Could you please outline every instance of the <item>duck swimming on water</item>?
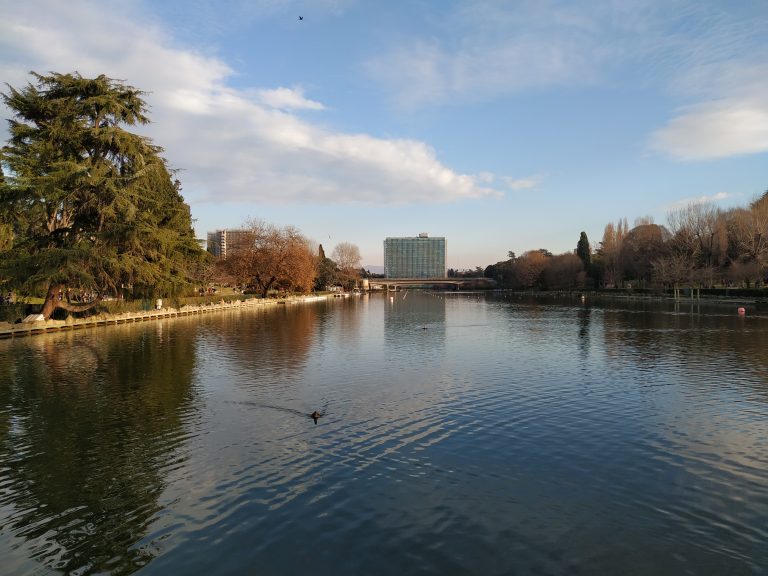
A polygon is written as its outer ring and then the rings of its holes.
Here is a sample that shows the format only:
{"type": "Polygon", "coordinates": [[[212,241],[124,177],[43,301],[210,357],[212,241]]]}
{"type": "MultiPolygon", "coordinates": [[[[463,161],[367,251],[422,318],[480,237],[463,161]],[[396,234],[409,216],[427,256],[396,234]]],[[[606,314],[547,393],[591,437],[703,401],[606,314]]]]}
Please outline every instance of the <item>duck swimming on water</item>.
{"type": "Polygon", "coordinates": [[[319,412],[315,410],[310,415],[310,416],[314,421],[315,424],[317,424],[318,419],[323,415],[319,412]]]}

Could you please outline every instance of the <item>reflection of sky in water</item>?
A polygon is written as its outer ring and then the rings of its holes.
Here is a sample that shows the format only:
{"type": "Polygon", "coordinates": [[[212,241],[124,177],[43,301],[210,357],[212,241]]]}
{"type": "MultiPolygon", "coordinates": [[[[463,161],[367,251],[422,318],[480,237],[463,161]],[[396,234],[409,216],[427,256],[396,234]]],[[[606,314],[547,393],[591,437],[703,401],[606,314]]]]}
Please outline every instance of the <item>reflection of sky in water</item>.
{"type": "MultiPolygon", "coordinates": [[[[93,477],[131,476],[151,497],[143,500],[139,491],[102,491],[139,520],[130,538],[110,543],[116,559],[135,549],[152,559],[145,572],[244,572],[257,565],[265,572],[288,573],[320,567],[321,574],[500,573],[515,572],[614,574],[620,573],[697,574],[754,573],[768,563],[764,519],[768,517],[766,352],[768,319],[645,304],[497,298],[411,291],[394,295],[352,298],[314,305],[240,311],[84,334],[68,333],[0,344],[0,373],[13,384],[0,389],[3,456],[13,445],[20,461],[47,448],[36,438],[51,427],[32,418],[40,404],[65,409],[56,429],[64,440],[84,421],[98,417],[104,447],[122,445],[135,455],[128,459],[108,451],[93,461],[93,477]],[[316,425],[308,415],[315,409],[326,412],[316,425]]],[[[19,573],[47,562],[24,560],[41,548],[18,527],[0,534],[0,553],[7,552],[19,573]]],[[[28,494],[7,470],[0,479],[11,490],[0,503],[1,521],[44,500],[44,493],[28,494]]]]}

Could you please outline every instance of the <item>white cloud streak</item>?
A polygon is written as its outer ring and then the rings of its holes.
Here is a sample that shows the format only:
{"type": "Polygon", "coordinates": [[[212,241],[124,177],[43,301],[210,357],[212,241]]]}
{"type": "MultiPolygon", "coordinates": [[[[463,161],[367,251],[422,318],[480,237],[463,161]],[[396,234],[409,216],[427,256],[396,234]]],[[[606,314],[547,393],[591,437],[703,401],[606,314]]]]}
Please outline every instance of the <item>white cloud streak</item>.
{"type": "Polygon", "coordinates": [[[276,89],[257,91],[258,96],[262,103],[271,107],[283,110],[322,110],[326,108],[319,102],[308,99],[304,97],[303,89],[299,88],[290,89],[281,87],[276,89]]]}
{"type": "Polygon", "coordinates": [[[730,200],[735,196],[731,193],[725,192],[719,192],[712,195],[704,195],[696,197],[681,199],[665,206],[663,209],[668,212],[675,211],[693,204],[712,204],[725,201],[730,200]]]}
{"type": "Polygon", "coordinates": [[[172,166],[179,169],[187,198],[194,201],[297,203],[301,202],[432,203],[500,194],[486,185],[485,176],[460,174],[440,162],[431,146],[421,141],[337,132],[296,115],[302,111],[322,111],[326,106],[305,97],[301,88],[285,88],[238,90],[229,85],[233,69],[220,59],[171,44],[167,29],[129,17],[130,7],[120,8],[118,4],[75,1],[64,4],[53,0],[20,5],[5,11],[0,30],[0,74],[9,84],[18,86],[29,81],[28,70],[68,72],[76,70],[86,76],[104,73],[147,91],[153,123],[146,131],[165,151],[172,166]]]}
{"type": "Polygon", "coordinates": [[[539,185],[541,178],[537,176],[529,176],[531,177],[519,178],[504,178],[504,181],[507,187],[511,190],[523,190],[535,188],[539,185]]]}
{"type": "Polygon", "coordinates": [[[488,101],[527,91],[558,88],[581,88],[604,85],[624,88],[628,80],[640,89],[653,88],[681,99],[684,105],[670,111],[669,120],[649,136],[651,149],[678,160],[709,160],[768,151],[768,46],[768,19],[760,1],[725,7],[717,0],[636,0],[585,5],[561,0],[521,0],[512,4],[496,0],[479,0],[439,13],[429,12],[437,32],[433,38],[416,37],[402,39],[389,51],[371,58],[366,69],[393,93],[396,102],[409,109],[449,103],[488,101]]]}
{"type": "Polygon", "coordinates": [[[577,3],[554,0],[523,0],[514,4],[490,0],[463,3],[458,9],[429,14],[437,20],[442,40],[417,38],[405,39],[389,52],[371,58],[367,67],[369,73],[394,92],[397,101],[408,108],[458,101],[484,101],[527,90],[563,86],[588,86],[601,81],[606,69],[627,58],[630,45],[646,54],[655,50],[646,22],[650,17],[647,2],[593,4],[587,9],[577,3]]]}
{"type": "Polygon", "coordinates": [[[696,160],[713,159],[768,151],[768,102],[757,102],[746,100],[730,99],[722,102],[705,103],[693,106],[683,110],[664,127],[655,132],[652,139],[652,148],[682,160],[696,160]]]}
{"type": "Polygon", "coordinates": [[[696,67],[678,81],[678,88],[694,96],[707,98],[707,101],[681,108],[664,126],[653,133],[651,139],[651,147],[678,160],[687,161],[709,160],[764,152],[768,151],[768,65],[764,63],[768,56],[768,51],[764,50],[760,62],[752,64],[743,60],[736,60],[696,67]]]}

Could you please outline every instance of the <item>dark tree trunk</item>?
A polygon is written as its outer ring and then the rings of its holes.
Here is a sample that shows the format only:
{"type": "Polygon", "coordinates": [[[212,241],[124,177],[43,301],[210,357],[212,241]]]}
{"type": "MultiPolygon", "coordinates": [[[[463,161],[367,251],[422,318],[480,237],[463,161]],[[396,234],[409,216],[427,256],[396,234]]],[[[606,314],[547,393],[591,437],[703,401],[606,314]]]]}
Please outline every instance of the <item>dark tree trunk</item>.
{"type": "Polygon", "coordinates": [[[273,276],[270,279],[266,284],[263,284],[262,293],[262,298],[266,298],[269,290],[277,278],[273,276]]]}
{"type": "Polygon", "coordinates": [[[49,287],[41,312],[45,320],[50,319],[59,302],[59,291],[64,291],[64,286],[59,284],[53,284],[49,287]]]}
{"type": "Polygon", "coordinates": [[[54,284],[49,287],[41,312],[45,320],[50,319],[56,309],[61,308],[74,313],[86,311],[96,306],[101,300],[100,296],[96,297],[92,302],[78,305],[74,305],[70,303],[65,299],[66,295],[66,286],[63,284],[54,284]]]}

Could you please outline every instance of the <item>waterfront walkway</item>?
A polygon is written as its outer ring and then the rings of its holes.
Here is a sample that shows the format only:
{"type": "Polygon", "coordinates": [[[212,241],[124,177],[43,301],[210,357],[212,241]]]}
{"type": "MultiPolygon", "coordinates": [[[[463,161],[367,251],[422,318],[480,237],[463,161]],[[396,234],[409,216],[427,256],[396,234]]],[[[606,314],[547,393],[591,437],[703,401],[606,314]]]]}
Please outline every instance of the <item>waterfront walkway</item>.
{"type": "Polygon", "coordinates": [[[328,296],[305,296],[276,299],[268,299],[254,298],[242,301],[236,300],[229,302],[223,300],[219,303],[212,303],[200,305],[186,305],[178,309],[170,308],[137,312],[128,312],[116,314],[104,314],[83,318],[76,318],[70,317],[66,320],[51,320],[14,324],[0,323],[0,339],[13,338],[60,331],[83,329],[93,327],[139,322],[229,310],[266,306],[293,304],[326,300],[328,296]]]}

